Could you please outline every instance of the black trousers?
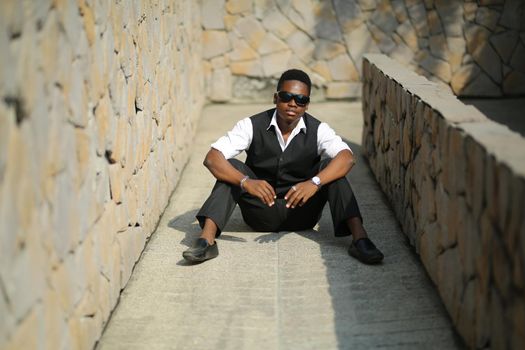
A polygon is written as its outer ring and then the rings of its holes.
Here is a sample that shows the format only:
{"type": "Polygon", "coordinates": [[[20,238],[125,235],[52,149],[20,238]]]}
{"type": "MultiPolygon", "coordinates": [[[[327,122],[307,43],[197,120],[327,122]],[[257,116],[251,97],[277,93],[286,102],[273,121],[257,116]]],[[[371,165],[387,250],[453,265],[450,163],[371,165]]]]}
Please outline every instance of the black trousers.
{"type": "MultiPolygon", "coordinates": [[[[202,229],[206,218],[210,218],[218,227],[217,237],[221,233],[233,212],[236,204],[239,204],[244,221],[255,231],[267,232],[290,231],[296,231],[310,229],[314,227],[321,217],[322,211],[327,201],[329,202],[335,236],[346,236],[351,234],[346,222],[349,218],[358,217],[362,220],[358,205],[348,180],[343,177],[324,186],[302,206],[297,206],[293,208],[286,208],[286,202],[283,197],[286,192],[278,196],[274,205],[270,207],[263,203],[260,199],[242,191],[240,187],[220,181],[216,181],[214,188],[196,216],[202,229]]],[[[258,179],[253,171],[244,163],[236,159],[227,160],[239,171],[253,179],[258,179]]],[[[324,168],[331,159],[321,161],[320,169],[324,168]]]]}

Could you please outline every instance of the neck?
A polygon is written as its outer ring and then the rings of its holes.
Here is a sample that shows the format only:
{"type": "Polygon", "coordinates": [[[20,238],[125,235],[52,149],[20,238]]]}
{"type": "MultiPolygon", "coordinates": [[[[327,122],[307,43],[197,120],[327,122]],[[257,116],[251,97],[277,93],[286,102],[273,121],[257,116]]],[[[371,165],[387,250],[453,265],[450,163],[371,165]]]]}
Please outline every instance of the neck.
{"type": "Polygon", "coordinates": [[[300,118],[299,118],[294,121],[290,123],[287,123],[286,121],[279,118],[277,120],[277,124],[282,134],[290,133],[297,125],[299,122],[300,118]]]}

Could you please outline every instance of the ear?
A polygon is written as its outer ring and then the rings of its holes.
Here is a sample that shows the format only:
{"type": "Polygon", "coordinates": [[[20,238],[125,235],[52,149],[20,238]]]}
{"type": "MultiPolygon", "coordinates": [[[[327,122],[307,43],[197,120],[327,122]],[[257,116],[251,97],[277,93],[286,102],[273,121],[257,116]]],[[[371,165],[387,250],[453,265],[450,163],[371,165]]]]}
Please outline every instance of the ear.
{"type": "Polygon", "coordinates": [[[273,98],[273,104],[277,104],[277,95],[278,94],[274,93],[273,98]]]}

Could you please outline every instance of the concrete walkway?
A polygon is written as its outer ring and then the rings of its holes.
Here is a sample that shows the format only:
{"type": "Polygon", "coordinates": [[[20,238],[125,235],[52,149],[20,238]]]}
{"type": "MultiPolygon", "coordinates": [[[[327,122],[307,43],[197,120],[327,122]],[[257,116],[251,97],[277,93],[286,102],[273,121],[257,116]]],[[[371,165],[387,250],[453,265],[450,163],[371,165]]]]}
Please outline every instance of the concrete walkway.
{"type": "MultiPolygon", "coordinates": [[[[369,234],[387,256],[380,266],[365,266],[346,254],[350,238],[334,238],[328,205],[318,226],[314,230],[299,232],[264,233],[252,232],[243,222],[238,208],[218,242],[220,254],[218,258],[199,265],[188,266],[180,255],[200,233],[194,215],[211,190],[214,179],[202,165],[202,161],[211,143],[234,125],[237,120],[272,106],[250,106],[212,105],[204,110],[192,156],[159,226],[147,246],[98,345],[98,349],[368,349],[378,348],[401,349],[453,349],[461,347],[442,304],[417,257],[408,245],[366,162],[360,157],[350,176],[369,234]]],[[[312,105],[309,111],[331,125],[350,145],[356,154],[360,153],[362,117],[360,103],[322,103],[312,105]]]]}

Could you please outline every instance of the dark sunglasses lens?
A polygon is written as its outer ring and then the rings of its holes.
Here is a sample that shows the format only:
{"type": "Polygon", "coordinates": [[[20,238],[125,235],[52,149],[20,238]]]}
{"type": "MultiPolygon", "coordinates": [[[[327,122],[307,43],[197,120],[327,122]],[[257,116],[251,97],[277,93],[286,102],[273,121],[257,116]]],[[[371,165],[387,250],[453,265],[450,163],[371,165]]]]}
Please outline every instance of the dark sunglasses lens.
{"type": "Polygon", "coordinates": [[[294,96],[290,93],[283,91],[279,91],[278,94],[279,99],[283,102],[289,102],[293,97],[294,96]]]}
{"type": "Polygon", "coordinates": [[[309,102],[309,98],[308,96],[300,95],[294,95],[295,102],[300,105],[305,105],[309,102]]]}

